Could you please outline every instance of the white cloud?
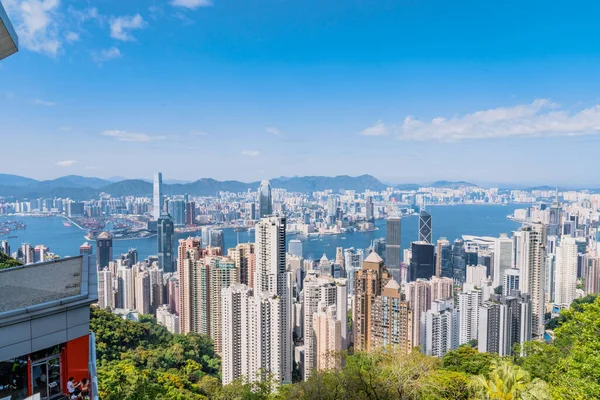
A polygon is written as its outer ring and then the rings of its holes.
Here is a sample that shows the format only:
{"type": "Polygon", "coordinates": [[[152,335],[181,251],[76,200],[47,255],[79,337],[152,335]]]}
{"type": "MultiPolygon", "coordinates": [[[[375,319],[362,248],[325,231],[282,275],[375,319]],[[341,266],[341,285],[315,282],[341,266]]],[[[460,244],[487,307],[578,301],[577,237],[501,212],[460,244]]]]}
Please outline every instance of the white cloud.
{"type": "Polygon", "coordinates": [[[10,16],[17,32],[19,39],[20,46],[31,51],[42,53],[54,57],[59,54],[62,44],[60,37],[60,27],[63,22],[62,17],[58,10],[60,5],[60,0],[4,0],[6,9],[10,16]]]}
{"type": "Polygon", "coordinates": [[[390,132],[388,128],[380,119],[376,124],[372,126],[367,128],[360,132],[361,135],[370,136],[381,136],[386,135],[390,132]]]}
{"type": "Polygon", "coordinates": [[[70,31],[72,32],[68,32],[65,36],[65,40],[66,38],[67,42],[72,43],[80,40],[80,36],[78,33],[74,32],[70,31]]]}
{"type": "Polygon", "coordinates": [[[131,30],[140,29],[144,28],[147,24],[143,19],[140,14],[136,14],[132,16],[124,16],[120,17],[112,18],[110,22],[110,29],[111,33],[110,36],[115,39],[123,41],[133,41],[136,39],[128,32],[131,30]]]}
{"type": "Polygon", "coordinates": [[[450,118],[437,117],[429,121],[420,121],[411,116],[406,117],[403,123],[394,129],[401,140],[420,141],[434,140],[441,141],[453,141],[460,140],[517,137],[563,136],[587,135],[600,133],[600,104],[574,112],[561,109],[554,103],[546,99],[537,99],[530,104],[524,104],[479,111],[461,116],[450,118]]]}
{"type": "Polygon", "coordinates": [[[241,154],[245,156],[254,157],[258,156],[260,153],[259,151],[255,150],[242,150],[241,154]]]}
{"type": "Polygon", "coordinates": [[[92,52],[92,58],[95,62],[100,63],[122,57],[122,54],[119,49],[113,46],[107,49],[104,49],[98,52],[92,52]]]}
{"type": "Polygon", "coordinates": [[[55,106],[56,104],[55,102],[40,100],[42,99],[35,99],[34,98],[33,103],[37,105],[48,106],[55,106]]]}
{"type": "Polygon", "coordinates": [[[72,160],[66,160],[62,161],[59,161],[54,164],[58,166],[61,167],[69,167],[75,164],[78,161],[72,160]]]}
{"type": "Polygon", "coordinates": [[[274,127],[266,127],[266,132],[275,135],[281,135],[281,131],[278,129],[274,127]]]}
{"type": "Polygon", "coordinates": [[[116,130],[110,130],[102,132],[103,136],[111,137],[119,141],[128,142],[149,142],[159,140],[163,140],[166,138],[163,136],[153,136],[143,133],[138,133],[116,130]]]}
{"type": "Polygon", "coordinates": [[[171,5],[175,7],[181,7],[191,9],[196,9],[200,7],[203,7],[212,6],[212,2],[209,0],[171,0],[171,5]]]}
{"type": "Polygon", "coordinates": [[[98,13],[98,9],[94,7],[95,8],[89,8],[82,10],[78,10],[71,6],[68,7],[68,12],[72,17],[78,26],[85,23],[89,20],[96,20],[103,23],[103,17],[98,13]]]}

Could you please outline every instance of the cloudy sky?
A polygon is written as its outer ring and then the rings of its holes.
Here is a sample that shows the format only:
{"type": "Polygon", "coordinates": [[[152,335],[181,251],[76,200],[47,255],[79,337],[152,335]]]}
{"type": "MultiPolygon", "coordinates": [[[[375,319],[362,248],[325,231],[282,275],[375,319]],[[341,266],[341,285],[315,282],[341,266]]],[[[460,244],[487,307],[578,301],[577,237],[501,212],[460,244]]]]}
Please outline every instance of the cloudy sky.
{"type": "Polygon", "coordinates": [[[370,174],[389,182],[424,182],[442,179],[498,183],[554,184],[597,184],[600,143],[600,50],[597,27],[598,1],[584,1],[568,10],[562,2],[390,0],[194,0],[136,1],[1,0],[19,34],[20,52],[0,62],[0,145],[3,151],[0,172],[47,179],[69,174],[105,177],[117,176],[150,178],[154,170],[162,170],[165,178],[190,180],[206,177],[249,181],[280,176],[305,175],[370,174]]]}

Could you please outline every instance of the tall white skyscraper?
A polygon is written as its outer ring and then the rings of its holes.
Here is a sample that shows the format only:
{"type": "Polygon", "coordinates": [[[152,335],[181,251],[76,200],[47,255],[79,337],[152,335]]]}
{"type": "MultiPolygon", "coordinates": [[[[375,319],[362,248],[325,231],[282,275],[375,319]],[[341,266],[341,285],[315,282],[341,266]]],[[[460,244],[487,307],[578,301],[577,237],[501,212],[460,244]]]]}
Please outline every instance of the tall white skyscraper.
{"type": "Polygon", "coordinates": [[[113,273],[107,268],[98,271],[98,304],[99,308],[104,309],[110,309],[114,308],[113,299],[113,273]]]}
{"type": "Polygon", "coordinates": [[[154,174],[153,193],[153,218],[156,222],[160,218],[162,210],[163,205],[162,184],[162,172],[158,172],[154,174]]]}
{"type": "Polygon", "coordinates": [[[494,248],[493,269],[493,288],[501,285],[504,278],[504,272],[508,269],[512,268],[513,254],[513,240],[505,234],[501,234],[500,237],[495,240],[494,248]]]}
{"type": "Polygon", "coordinates": [[[555,303],[561,305],[569,307],[575,298],[577,275],[577,266],[578,262],[577,245],[575,238],[567,236],[563,236],[559,245],[556,249],[556,260],[555,303]]]}
{"type": "Polygon", "coordinates": [[[278,357],[280,361],[280,375],[283,382],[291,382],[293,359],[292,325],[291,316],[292,281],[291,273],[286,272],[286,219],[282,217],[277,217],[262,218],[257,224],[255,229],[256,255],[256,263],[254,284],[256,295],[265,292],[276,294],[280,299],[280,329],[279,333],[281,348],[278,357]]]}
{"type": "Polygon", "coordinates": [[[479,289],[474,289],[469,291],[460,293],[458,295],[458,305],[460,322],[459,333],[459,346],[472,340],[477,340],[478,336],[479,320],[479,308],[482,302],[482,291],[479,289]]]}
{"type": "Polygon", "coordinates": [[[227,385],[234,380],[244,376],[242,371],[247,371],[248,360],[247,347],[249,344],[251,332],[248,326],[249,305],[252,295],[252,289],[246,285],[242,284],[231,285],[222,295],[222,308],[223,312],[222,327],[223,337],[222,360],[222,377],[223,385],[227,385]]]}
{"type": "Polygon", "coordinates": [[[291,382],[293,361],[292,322],[291,302],[292,296],[292,274],[286,271],[286,219],[278,217],[267,217],[260,220],[256,226],[256,241],[254,281],[254,291],[245,285],[237,284],[226,289],[222,296],[222,342],[223,384],[242,376],[250,380],[261,380],[265,376],[255,374],[261,370],[274,376],[276,380],[286,383],[291,382]]]}
{"type": "Polygon", "coordinates": [[[546,268],[545,261],[546,228],[542,223],[535,223],[528,226],[522,227],[519,231],[515,233],[516,239],[516,265],[520,272],[520,291],[529,295],[531,299],[532,315],[532,335],[541,337],[544,333],[545,293],[545,272],[546,268]]]}

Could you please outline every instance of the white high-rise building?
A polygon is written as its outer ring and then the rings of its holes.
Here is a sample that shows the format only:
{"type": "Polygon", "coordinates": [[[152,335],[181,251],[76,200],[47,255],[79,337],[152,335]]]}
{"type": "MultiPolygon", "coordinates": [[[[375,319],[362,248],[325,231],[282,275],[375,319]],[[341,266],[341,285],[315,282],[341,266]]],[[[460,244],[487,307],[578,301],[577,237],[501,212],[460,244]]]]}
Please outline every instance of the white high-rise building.
{"type": "Polygon", "coordinates": [[[313,325],[313,315],[323,307],[336,306],[336,317],[340,322],[344,322],[344,327],[340,326],[340,347],[345,346],[347,338],[347,323],[345,323],[347,316],[347,291],[345,279],[336,279],[326,276],[317,276],[314,272],[308,274],[303,283],[303,319],[304,323],[303,334],[305,351],[305,355],[303,376],[306,381],[310,375],[311,371],[317,367],[317,352],[316,339],[319,333],[315,333],[313,325]]]}
{"type": "Polygon", "coordinates": [[[472,289],[472,290],[458,294],[458,307],[460,320],[459,335],[459,346],[472,340],[477,340],[478,336],[479,318],[479,308],[482,302],[482,291],[479,289],[472,289]]]}
{"type": "Polygon", "coordinates": [[[563,236],[559,245],[556,249],[556,263],[555,296],[555,303],[559,305],[569,307],[575,298],[577,275],[577,267],[578,261],[577,244],[575,238],[567,236],[563,236]]]}
{"type": "Polygon", "coordinates": [[[222,377],[223,385],[227,385],[236,379],[243,377],[242,370],[247,371],[247,348],[249,341],[249,337],[252,333],[247,326],[249,309],[249,304],[252,294],[252,289],[246,285],[242,284],[237,284],[231,286],[224,291],[222,295],[222,309],[223,313],[222,326],[223,337],[222,358],[222,377]]]}
{"type": "Polygon", "coordinates": [[[282,350],[284,346],[281,342],[281,298],[274,293],[263,292],[252,295],[252,289],[242,284],[235,284],[225,290],[222,296],[223,308],[222,331],[223,329],[222,366],[223,386],[242,376],[250,381],[259,381],[265,378],[260,372],[273,375],[274,379],[283,382],[286,371],[282,368],[282,350]]]}
{"type": "Polygon", "coordinates": [[[107,268],[98,271],[98,304],[99,308],[104,309],[111,309],[115,308],[113,301],[114,294],[113,289],[113,273],[107,268]]]}
{"type": "Polygon", "coordinates": [[[150,276],[147,271],[143,271],[138,273],[135,278],[135,308],[138,313],[143,314],[150,314],[151,310],[151,287],[150,276]]]}
{"type": "Polygon", "coordinates": [[[513,290],[519,290],[520,283],[520,272],[517,268],[512,268],[505,271],[504,276],[502,287],[504,296],[507,296],[511,294],[513,290]]]}
{"type": "Polygon", "coordinates": [[[280,311],[281,320],[279,333],[281,346],[280,362],[281,378],[283,382],[291,382],[291,378],[293,363],[293,351],[291,311],[292,295],[292,280],[291,273],[286,272],[286,219],[282,217],[267,217],[260,220],[255,227],[256,257],[256,264],[254,284],[256,293],[266,292],[277,294],[281,300],[280,311]]]}
{"type": "Polygon", "coordinates": [[[156,222],[160,218],[162,211],[163,206],[162,183],[162,172],[158,172],[154,174],[153,191],[153,218],[156,222]]]}
{"type": "Polygon", "coordinates": [[[123,267],[124,266],[118,268],[117,273],[118,295],[118,303],[116,308],[121,308],[131,310],[135,310],[135,287],[133,274],[133,270],[131,268],[123,267]]]}
{"type": "Polygon", "coordinates": [[[443,357],[447,352],[458,348],[459,336],[459,312],[454,308],[452,298],[445,300],[437,300],[432,303],[431,310],[422,313],[421,318],[421,342],[422,352],[425,354],[439,357],[443,357]]]}
{"type": "Polygon", "coordinates": [[[493,277],[493,287],[496,287],[502,284],[502,280],[504,276],[505,271],[513,267],[513,240],[505,234],[501,234],[500,237],[495,240],[494,248],[493,277]]]}
{"type": "Polygon", "coordinates": [[[250,380],[260,380],[265,377],[255,375],[261,370],[274,376],[276,380],[286,383],[291,382],[293,361],[292,320],[292,274],[286,271],[286,219],[279,217],[267,217],[260,220],[255,227],[256,243],[254,281],[254,292],[249,287],[239,284],[232,286],[225,291],[222,298],[222,321],[223,385],[238,377],[243,376],[250,380]]]}
{"type": "Polygon", "coordinates": [[[517,269],[520,269],[520,291],[529,295],[531,299],[532,315],[532,334],[539,337],[544,334],[545,292],[545,273],[546,269],[545,260],[546,228],[542,223],[534,223],[528,226],[522,227],[519,231],[515,233],[516,241],[516,252],[515,256],[517,269]]]}

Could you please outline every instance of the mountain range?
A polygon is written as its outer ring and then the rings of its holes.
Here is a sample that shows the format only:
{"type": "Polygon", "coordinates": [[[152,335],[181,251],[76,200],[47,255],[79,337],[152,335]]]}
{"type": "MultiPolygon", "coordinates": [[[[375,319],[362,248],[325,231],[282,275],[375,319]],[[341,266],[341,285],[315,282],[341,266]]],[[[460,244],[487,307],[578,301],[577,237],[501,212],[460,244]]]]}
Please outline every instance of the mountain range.
{"type": "MultiPolygon", "coordinates": [[[[150,196],[153,190],[151,182],[141,179],[125,179],[119,180],[115,177],[108,179],[70,175],[51,180],[45,180],[41,181],[16,175],[0,174],[0,196],[18,198],[67,197],[75,199],[88,199],[96,197],[101,193],[107,193],[113,196],[133,195],[138,196],[150,196]]],[[[335,192],[339,192],[343,190],[354,190],[361,192],[368,190],[381,191],[390,186],[370,175],[363,175],[355,177],[343,175],[332,177],[319,176],[289,177],[281,177],[270,180],[271,188],[281,188],[291,192],[309,193],[331,189],[335,192]]],[[[163,183],[163,192],[168,195],[188,194],[194,196],[215,196],[219,191],[238,192],[244,192],[248,190],[256,190],[261,182],[220,181],[209,178],[202,178],[193,182],[177,181],[170,183],[163,183]]],[[[453,188],[464,186],[478,186],[467,182],[438,181],[426,186],[453,188]]],[[[403,190],[415,190],[424,185],[414,184],[401,184],[394,187],[403,190]]]]}

